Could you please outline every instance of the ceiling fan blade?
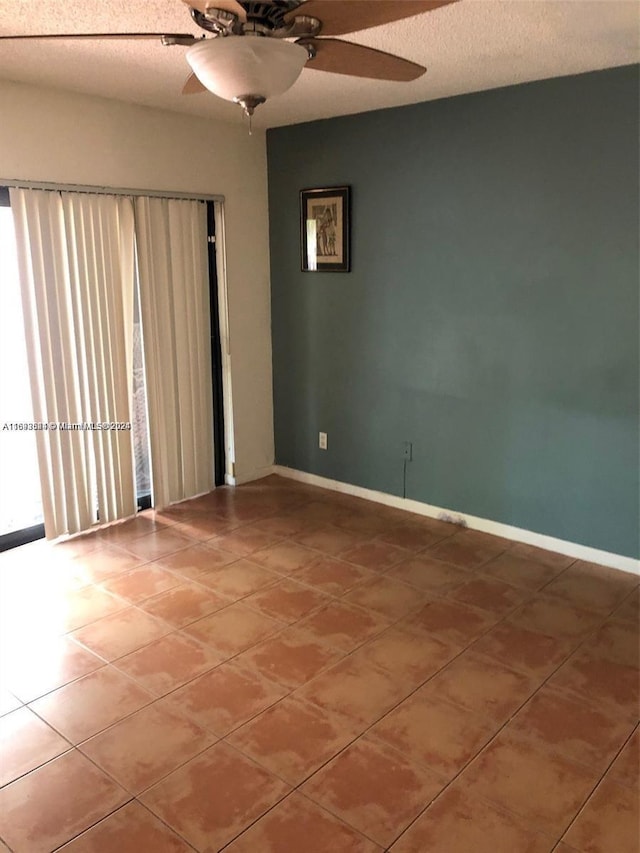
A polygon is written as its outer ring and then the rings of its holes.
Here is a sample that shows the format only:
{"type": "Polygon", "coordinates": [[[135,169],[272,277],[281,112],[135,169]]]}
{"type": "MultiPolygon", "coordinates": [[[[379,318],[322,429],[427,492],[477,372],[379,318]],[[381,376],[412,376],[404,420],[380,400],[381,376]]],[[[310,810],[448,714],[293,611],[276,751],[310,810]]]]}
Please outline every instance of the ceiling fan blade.
{"type": "Polygon", "coordinates": [[[191,73],[187,78],[187,79],[182,90],[182,95],[190,95],[202,93],[208,91],[195,74],[191,73]]]}
{"type": "Polygon", "coordinates": [[[320,38],[299,40],[304,45],[312,44],[317,54],[306,63],[306,68],[353,76],[375,79],[407,82],[418,78],[426,72],[426,68],[403,58],[367,47],[338,39],[325,39],[320,38]]]}
{"type": "Polygon", "coordinates": [[[185,45],[194,43],[200,39],[190,34],[160,33],[72,33],[66,34],[62,33],[55,34],[6,35],[0,35],[0,40],[26,40],[45,39],[49,40],[60,39],[73,39],[77,40],[86,39],[109,39],[114,40],[123,39],[158,39],[165,40],[169,43],[183,44],[185,45]]]}
{"type": "MultiPolygon", "coordinates": [[[[304,4],[288,13],[284,19],[288,21],[302,15],[319,19],[322,23],[321,35],[326,36],[342,35],[389,23],[436,9],[458,0],[308,0],[304,4]]],[[[208,1],[215,4],[215,0],[208,1]]]]}
{"type": "Polygon", "coordinates": [[[207,8],[214,8],[229,12],[237,16],[240,21],[247,21],[247,16],[246,11],[240,3],[236,0],[182,0],[186,5],[204,15],[206,14],[207,8]]]}

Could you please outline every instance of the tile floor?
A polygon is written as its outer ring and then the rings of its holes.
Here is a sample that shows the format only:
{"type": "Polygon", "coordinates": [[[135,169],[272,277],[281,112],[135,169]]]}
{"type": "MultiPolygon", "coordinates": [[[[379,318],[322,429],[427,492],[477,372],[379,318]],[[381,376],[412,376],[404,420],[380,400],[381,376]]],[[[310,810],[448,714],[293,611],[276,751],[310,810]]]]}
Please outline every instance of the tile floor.
{"type": "Polygon", "coordinates": [[[192,850],[267,853],[639,853],[638,776],[640,741],[638,726],[638,577],[274,477],[233,490],[227,489],[56,546],[37,542],[0,556],[0,747],[0,851],[19,853],[185,853],[192,850]]]}

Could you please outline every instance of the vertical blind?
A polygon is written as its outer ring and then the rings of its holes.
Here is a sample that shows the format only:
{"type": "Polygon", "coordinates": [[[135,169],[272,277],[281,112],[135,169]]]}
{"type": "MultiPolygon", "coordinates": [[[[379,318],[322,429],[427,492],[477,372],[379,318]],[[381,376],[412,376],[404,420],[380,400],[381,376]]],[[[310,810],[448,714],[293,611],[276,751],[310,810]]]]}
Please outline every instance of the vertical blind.
{"type": "Polygon", "coordinates": [[[134,265],[134,221],[132,200],[125,197],[11,189],[10,195],[15,225],[34,417],[37,422],[50,426],[36,433],[46,535],[51,538],[88,529],[98,518],[106,523],[132,514],[136,508],[133,472],[133,452],[131,431],[67,429],[60,425],[131,422],[130,387],[132,348],[134,265]]]}
{"type": "Polygon", "coordinates": [[[140,197],[135,202],[138,267],[149,415],[150,450],[153,485],[154,507],[159,508],[194,495],[209,491],[214,487],[213,452],[213,416],[206,206],[198,201],[140,197]]]}
{"type": "MultiPolygon", "coordinates": [[[[198,201],[148,198],[10,188],[15,225],[35,421],[48,424],[131,423],[133,318],[136,265],[139,279],[148,406],[154,506],[159,507],[213,488],[213,430],[208,289],[206,206],[198,201]]],[[[38,456],[47,539],[88,529],[95,521],[106,522],[133,515],[136,505],[132,433],[128,430],[47,429],[37,431],[38,456]]]]}

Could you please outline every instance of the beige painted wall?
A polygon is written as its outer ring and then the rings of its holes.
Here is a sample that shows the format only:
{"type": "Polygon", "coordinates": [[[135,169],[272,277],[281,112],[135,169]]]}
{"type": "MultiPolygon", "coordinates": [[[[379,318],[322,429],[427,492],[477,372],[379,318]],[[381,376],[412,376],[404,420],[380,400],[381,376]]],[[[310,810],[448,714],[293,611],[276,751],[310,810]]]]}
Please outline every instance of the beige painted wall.
{"type": "Polygon", "coordinates": [[[264,132],[256,131],[250,137],[238,114],[238,124],[226,124],[78,94],[0,81],[0,179],[14,179],[225,195],[227,269],[236,464],[236,477],[246,479],[274,462],[273,433],[266,148],[264,132]]]}

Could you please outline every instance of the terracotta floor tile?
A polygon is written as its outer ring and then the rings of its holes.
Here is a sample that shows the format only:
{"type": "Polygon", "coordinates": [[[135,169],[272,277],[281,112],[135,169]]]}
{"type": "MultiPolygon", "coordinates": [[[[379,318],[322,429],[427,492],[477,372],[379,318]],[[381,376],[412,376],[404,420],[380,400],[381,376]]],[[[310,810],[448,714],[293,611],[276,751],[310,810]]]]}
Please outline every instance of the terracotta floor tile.
{"type": "Polygon", "coordinates": [[[141,606],[144,611],[163,620],[175,628],[181,628],[231,604],[229,599],[197,583],[185,581],[170,589],[144,601],[141,606]]]}
{"type": "Polygon", "coordinates": [[[333,596],[341,596],[359,584],[376,576],[373,572],[345,561],[333,558],[321,558],[316,562],[309,565],[296,572],[292,577],[296,580],[333,596]]]}
{"type": "Polygon", "coordinates": [[[363,539],[363,534],[348,531],[334,525],[324,525],[317,528],[302,532],[292,537],[295,542],[308,548],[314,549],[330,556],[335,556],[357,545],[363,539]]]}
{"type": "Polygon", "coordinates": [[[198,579],[202,573],[219,569],[238,560],[238,555],[215,548],[205,544],[195,544],[161,558],[153,563],[190,579],[198,579]]]}
{"type": "Polygon", "coordinates": [[[0,717],[21,707],[22,703],[17,698],[7,691],[3,689],[0,689],[0,717]]]}
{"type": "Polygon", "coordinates": [[[378,613],[390,620],[398,620],[423,606],[428,601],[427,596],[410,586],[398,580],[389,577],[385,576],[375,576],[373,579],[360,584],[343,597],[344,602],[361,606],[378,613]]]}
{"type": "Polygon", "coordinates": [[[223,659],[239,653],[284,628],[284,623],[252,610],[243,603],[237,602],[184,628],[185,633],[214,648],[223,659]]]}
{"type": "Polygon", "coordinates": [[[220,849],[238,835],[289,792],[289,786],[227,745],[222,741],[174,772],[143,795],[141,799],[158,817],[200,851],[211,853],[220,849]]]}
{"type": "Polygon", "coordinates": [[[109,661],[122,657],[168,634],[171,630],[170,626],[151,616],[136,607],[130,607],[112,615],[99,620],[74,632],[71,636],[93,652],[109,661]]]}
{"type": "Polygon", "coordinates": [[[272,680],[291,688],[297,687],[310,680],[323,669],[336,662],[342,657],[342,653],[309,637],[309,635],[293,627],[285,630],[244,652],[235,659],[239,663],[246,665],[272,680]]]}
{"type": "Polygon", "coordinates": [[[421,551],[433,545],[452,534],[451,530],[436,532],[428,528],[421,524],[401,523],[384,532],[378,537],[380,541],[389,544],[415,552],[421,551]]]}
{"type": "Polygon", "coordinates": [[[67,637],[62,637],[28,644],[16,643],[10,649],[6,643],[1,651],[0,675],[6,688],[24,702],[28,702],[105,665],[104,661],[67,637]]]}
{"type": "Polygon", "coordinates": [[[273,773],[292,785],[298,785],[360,734],[360,725],[293,697],[284,698],[227,737],[230,743],[273,773]]]}
{"type": "Polygon", "coordinates": [[[129,799],[129,795],[76,750],[72,750],[0,790],[0,835],[14,851],[24,851],[30,853],[48,853],[120,806],[129,799]]]}
{"type": "Polygon", "coordinates": [[[253,526],[256,530],[260,530],[271,534],[281,539],[292,537],[297,537],[297,535],[312,529],[316,529],[316,525],[311,525],[303,519],[297,518],[293,513],[287,514],[283,514],[263,519],[255,522],[253,526]]]}
{"type": "Polygon", "coordinates": [[[537,680],[531,677],[517,672],[489,659],[467,651],[453,661],[444,669],[432,678],[423,689],[425,694],[446,700],[488,718],[496,723],[505,722],[532,694],[538,686],[537,680]]]}
{"type": "Polygon", "coordinates": [[[146,561],[153,561],[173,553],[183,548],[194,546],[194,540],[188,537],[175,532],[170,528],[160,530],[123,543],[121,547],[146,561]]]}
{"type": "Polygon", "coordinates": [[[290,623],[296,622],[306,615],[331,601],[329,597],[317,591],[287,578],[268,588],[254,593],[243,600],[244,604],[266,615],[283,622],[290,623]]]}
{"type": "Polygon", "coordinates": [[[473,570],[479,567],[505,550],[505,547],[498,538],[490,537],[485,534],[480,534],[474,531],[462,531],[446,539],[442,542],[429,549],[429,555],[435,558],[462,568],[473,570]]]}
{"type": "Polygon", "coordinates": [[[569,568],[544,588],[545,595],[561,599],[575,606],[604,615],[611,613],[622,602],[637,583],[637,578],[623,572],[615,572],[613,575],[611,570],[579,562],[569,568]]]}
{"type": "Polygon", "coordinates": [[[565,569],[575,562],[574,558],[548,550],[533,546],[520,543],[515,543],[509,550],[509,554],[521,558],[537,562],[555,569],[559,572],[565,569]]]}
{"type": "Polygon", "coordinates": [[[504,732],[499,735],[463,773],[461,777],[462,782],[470,787],[470,792],[495,803],[499,806],[521,816],[541,831],[557,837],[564,831],[594,786],[599,776],[597,772],[541,748],[540,744],[527,741],[504,732]]]}
{"type": "Polygon", "coordinates": [[[626,785],[629,787],[635,787],[638,783],[638,779],[640,776],[640,727],[636,727],[634,732],[625,745],[611,767],[609,774],[612,779],[620,784],[626,785]]]}
{"type": "Polygon", "coordinates": [[[141,560],[123,550],[105,544],[98,550],[94,551],[86,556],[75,559],[74,564],[83,574],[90,583],[98,583],[123,572],[131,570],[141,564],[141,560]]]}
{"type": "Polygon", "coordinates": [[[120,544],[131,541],[138,538],[167,529],[170,525],[165,521],[160,518],[153,518],[144,514],[139,514],[135,518],[127,520],[123,522],[117,522],[109,525],[96,532],[99,539],[106,543],[113,544],[120,544]]]}
{"type": "Polygon", "coordinates": [[[602,617],[589,611],[576,607],[562,600],[549,597],[536,597],[522,606],[508,617],[511,623],[532,631],[559,638],[581,638],[597,627],[602,617]]]}
{"type": "Polygon", "coordinates": [[[178,585],[180,581],[180,577],[153,564],[147,564],[121,574],[102,583],[102,587],[113,594],[117,595],[132,604],[136,604],[178,585]]]}
{"type": "Polygon", "coordinates": [[[570,562],[569,559],[563,567],[561,560],[560,565],[549,565],[534,559],[528,559],[512,549],[494,558],[484,565],[481,570],[483,575],[487,575],[515,586],[532,591],[538,590],[558,576],[570,562]]]}
{"type": "Polygon", "coordinates": [[[117,660],[117,667],[140,683],[144,687],[159,696],[166,694],[217,665],[222,659],[222,655],[210,647],[199,642],[196,639],[174,632],[135,652],[117,660]]]}
{"type": "Polygon", "coordinates": [[[371,611],[342,602],[335,601],[298,623],[297,627],[314,639],[332,646],[345,652],[349,652],[389,626],[389,620],[382,616],[371,611]]]}
{"type": "Polygon", "coordinates": [[[300,788],[303,793],[382,846],[388,846],[431,801],[441,790],[442,782],[427,770],[416,765],[392,749],[363,737],[347,748],[312,777],[300,788]]]}
{"type": "Polygon", "coordinates": [[[551,677],[550,685],[593,703],[600,703],[637,722],[640,697],[640,687],[638,671],[635,667],[629,667],[596,657],[585,650],[577,652],[551,677]]]}
{"type": "Polygon", "coordinates": [[[294,792],[243,833],[226,849],[225,853],[290,853],[297,851],[309,853],[383,853],[381,848],[301,794],[294,792]]]}
{"type": "Polygon", "coordinates": [[[160,510],[149,509],[144,514],[157,521],[168,526],[172,526],[179,521],[185,520],[193,515],[197,510],[192,499],[167,506],[160,510]]]}
{"type": "Polygon", "coordinates": [[[225,551],[234,553],[239,556],[246,557],[261,549],[274,544],[279,538],[278,536],[260,529],[255,529],[250,525],[245,525],[225,534],[210,540],[211,544],[225,551]]]}
{"type": "Polygon", "coordinates": [[[391,848],[391,853],[481,853],[549,853],[555,848],[555,839],[543,836],[535,832],[520,819],[510,813],[500,810],[493,805],[470,796],[462,786],[454,785],[440,795],[391,848]]]}
{"type": "Polygon", "coordinates": [[[182,764],[207,748],[216,740],[214,736],[168,706],[165,702],[161,701],[140,710],[82,744],[79,749],[127,790],[137,794],[155,783],[182,764]]]}
{"type": "MultiPolygon", "coordinates": [[[[292,512],[293,517],[315,527],[325,524],[336,524],[342,521],[344,517],[348,512],[341,504],[333,504],[329,502],[316,500],[314,494],[304,506],[299,507],[292,512]]],[[[337,525],[342,527],[342,523],[337,525]]]]}
{"type": "Polygon", "coordinates": [[[497,617],[484,611],[478,610],[457,602],[446,600],[435,600],[425,606],[415,614],[404,620],[402,624],[418,630],[422,630],[444,641],[464,646],[468,644],[490,629],[497,622],[497,617]]]}
{"type": "Polygon", "coordinates": [[[272,585],[281,580],[281,576],[265,569],[247,560],[240,560],[226,567],[201,574],[197,577],[197,582],[232,600],[238,600],[258,590],[272,585]]]}
{"type": "Polygon", "coordinates": [[[76,744],[88,738],[153,701],[155,697],[112,666],[107,666],[51,693],[31,704],[32,709],[71,742],[76,744]]]}
{"type": "Polygon", "coordinates": [[[81,557],[100,549],[104,546],[104,541],[94,532],[76,536],[53,546],[53,552],[57,555],[63,555],[67,557],[81,557]]]}
{"type": "Polygon", "coordinates": [[[224,664],[198,678],[171,694],[166,700],[169,706],[189,716],[199,725],[222,737],[282,698],[286,692],[284,688],[264,678],[252,671],[244,669],[232,662],[224,664]]]}
{"type": "Polygon", "coordinates": [[[398,678],[365,662],[354,660],[349,656],[342,661],[325,671],[296,691],[293,695],[311,702],[328,711],[339,713],[362,723],[371,724],[404,698],[404,694],[399,684],[398,678]]]}
{"type": "Polygon", "coordinates": [[[361,647],[352,654],[352,659],[367,661],[401,678],[405,682],[416,687],[439,670],[457,654],[457,648],[427,635],[422,635],[397,627],[391,627],[361,647]]]}
{"type": "Polygon", "coordinates": [[[466,570],[448,564],[429,556],[427,551],[401,563],[390,570],[387,575],[410,584],[428,593],[443,596],[460,586],[465,582],[474,578],[474,574],[466,570]]]}
{"type": "Polygon", "coordinates": [[[462,708],[441,701],[425,693],[423,687],[388,714],[371,729],[371,734],[388,743],[445,778],[452,778],[487,742],[496,730],[493,724],[462,708]]]}
{"type": "Polygon", "coordinates": [[[626,666],[638,668],[640,664],[640,624],[629,624],[619,621],[608,621],[585,642],[584,647],[592,656],[626,666]]]}
{"type": "Polygon", "coordinates": [[[231,533],[234,528],[228,521],[219,518],[213,515],[202,513],[194,513],[192,516],[176,522],[173,528],[174,531],[193,539],[205,541],[231,533]]]}
{"type": "Polygon", "coordinates": [[[633,791],[629,788],[618,785],[612,780],[605,777],[565,836],[568,844],[588,853],[637,853],[639,846],[639,836],[640,816],[638,790],[633,791]]]}
{"type": "Polygon", "coordinates": [[[24,706],[0,718],[0,787],[8,783],[72,748],[70,744],[29,709],[24,706]]]}
{"type": "Polygon", "coordinates": [[[501,622],[473,644],[472,649],[521,672],[542,677],[551,674],[569,655],[578,643],[552,637],[505,622],[501,622]]]}
{"type": "Polygon", "coordinates": [[[513,610],[528,597],[528,593],[522,591],[507,583],[491,578],[476,576],[475,578],[458,587],[449,594],[449,598],[501,617],[513,610]]]}
{"type": "Polygon", "coordinates": [[[380,510],[360,512],[347,510],[342,512],[334,519],[334,523],[346,530],[356,533],[360,533],[369,538],[375,538],[391,530],[394,526],[395,522],[384,517],[380,510]]]}
{"type": "Polygon", "coordinates": [[[538,741],[546,748],[579,763],[587,764],[603,772],[629,736],[632,726],[612,713],[604,713],[600,708],[570,699],[544,686],[512,720],[507,730],[538,741]]]}
{"type": "Polygon", "coordinates": [[[632,591],[640,589],[640,579],[635,572],[629,572],[595,563],[579,560],[571,564],[569,574],[576,577],[604,579],[610,584],[618,588],[626,590],[626,595],[632,591]]]}
{"type": "Polygon", "coordinates": [[[299,853],[392,850],[443,853],[566,853],[626,853],[628,810],[623,804],[615,827],[610,797],[591,801],[588,827],[584,805],[605,770],[605,782],[636,795],[640,763],[637,723],[640,694],[640,579],[636,576],[274,475],[237,487],[227,487],[54,546],[42,540],[0,555],[0,730],[17,729],[5,750],[10,774],[25,773],[0,788],[0,850],[94,853],[200,850],[299,853]],[[412,786],[400,805],[418,809],[408,818],[393,803],[403,785],[389,785],[384,773],[370,773],[365,785],[348,787],[346,772],[324,793],[349,788],[339,804],[362,824],[289,788],[324,774],[357,744],[394,760],[451,787],[429,808],[429,797],[417,807],[412,786]],[[70,757],[102,781],[101,771],[81,754],[86,745],[104,744],[105,756],[136,790],[151,780],[158,815],[122,798],[95,811],[90,777],[79,797],[53,772],[70,757]],[[4,836],[3,796],[23,790],[9,811],[13,840],[4,836]],[[22,783],[52,778],[51,790],[25,788],[22,783]],[[585,834],[557,841],[570,824],[585,834]],[[401,823],[396,836],[382,830],[401,823]]]}
{"type": "Polygon", "coordinates": [[[66,595],[65,603],[65,612],[63,620],[64,631],[72,631],[76,629],[119,611],[127,607],[127,602],[96,586],[89,586],[66,595]]]}
{"type": "Polygon", "coordinates": [[[318,560],[322,556],[318,552],[289,541],[285,541],[260,550],[252,555],[252,560],[267,569],[286,575],[292,574],[318,560]]]}
{"type": "Polygon", "coordinates": [[[402,561],[413,556],[411,551],[381,541],[375,540],[358,545],[346,551],[341,555],[342,559],[375,572],[385,572],[402,561]]]}
{"type": "Polygon", "coordinates": [[[62,848],[59,853],[125,853],[193,853],[193,848],[181,839],[138,802],[132,801],[119,809],[62,848]]]}
{"type": "Polygon", "coordinates": [[[613,619],[630,622],[637,625],[640,620],[640,590],[636,589],[631,592],[613,614],[613,619]]]}

